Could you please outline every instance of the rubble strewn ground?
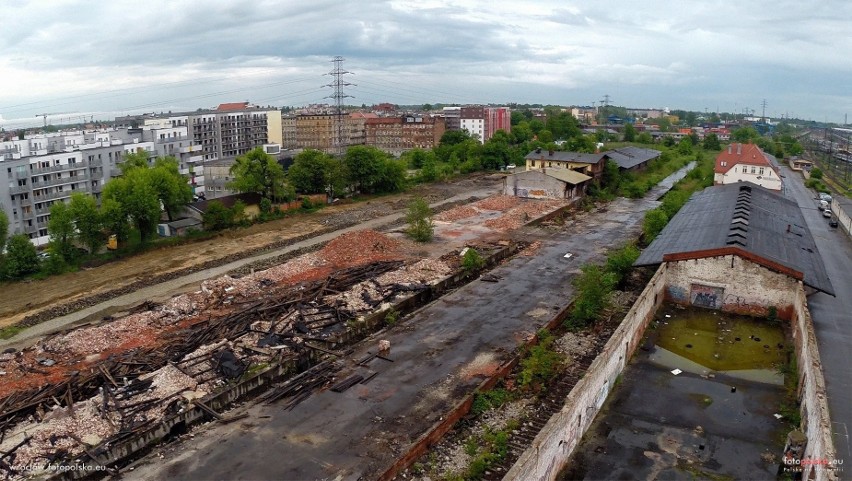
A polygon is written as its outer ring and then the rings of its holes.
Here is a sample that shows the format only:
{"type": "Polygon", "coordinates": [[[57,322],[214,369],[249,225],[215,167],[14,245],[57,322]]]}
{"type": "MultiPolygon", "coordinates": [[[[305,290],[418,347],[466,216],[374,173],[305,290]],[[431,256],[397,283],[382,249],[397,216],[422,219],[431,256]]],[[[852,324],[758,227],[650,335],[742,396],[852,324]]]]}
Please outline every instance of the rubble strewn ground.
{"type": "MultiPolygon", "coordinates": [[[[86,326],[50,337],[21,352],[4,354],[0,359],[0,403],[5,407],[0,418],[4,437],[0,444],[0,451],[12,451],[22,459],[44,463],[54,458],[69,459],[85,449],[133,432],[190,402],[202,397],[238,377],[251,366],[298,357],[311,348],[311,339],[321,340],[345,327],[344,322],[442,279],[458,266],[458,252],[445,253],[439,258],[417,259],[418,247],[409,241],[368,230],[341,235],[316,252],[308,253],[268,269],[237,277],[225,276],[203,282],[198,291],[177,296],[160,305],[146,304],[135,312],[96,325],[86,326]],[[31,439],[15,449],[25,431],[31,439]],[[65,440],[62,449],[56,448],[57,435],[65,440]],[[44,440],[34,433],[51,433],[44,440]],[[71,419],[58,424],[50,419],[71,419]],[[143,406],[128,412],[127,406],[143,406]],[[89,433],[94,436],[79,442],[89,433]]],[[[508,210],[528,203],[500,198],[484,205],[508,210]]],[[[548,203],[551,210],[558,204],[548,203]]]]}

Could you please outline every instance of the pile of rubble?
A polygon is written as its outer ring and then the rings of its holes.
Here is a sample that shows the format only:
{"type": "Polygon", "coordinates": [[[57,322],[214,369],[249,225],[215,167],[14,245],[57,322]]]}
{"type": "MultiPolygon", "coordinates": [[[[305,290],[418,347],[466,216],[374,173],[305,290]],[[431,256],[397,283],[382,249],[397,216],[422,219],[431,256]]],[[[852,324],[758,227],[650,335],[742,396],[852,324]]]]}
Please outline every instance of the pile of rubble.
{"type": "Polygon", "coordinates": [[[439,213],[433,217],[433,220],[440,221],[451,222],[467,218],[473,217],[479,214],[479,211],[470,205],[460,205],[439,213]]]}
{"type": "Polygon", "coordinates": [[[328,243],[317,254],[320,259],[337,268],[360,265],[381,260],[400,259],[401,255],[399,251],[400,242],[388,236],[372,230],[361,230],[343,234],[328,243]]]}
{"type": "Polygon", "coordinates": [[[513,230],[519,228],[534,219],[544,214],[566,205],[568,202],[561,200],[535,200],[537,201],[524,202],[512,208],[502,216],[498,218],[485,221],[484,225],[490,228],[501,231],[513,230]]]}
{"type": "Polygon", "coordinates": [[[504,195],[495,195],[479,201],[472,204],[473,207],[480,209],[487,210],[506,211],[518,205],[521,201],[520,199],[514,196],[504,195]]]}

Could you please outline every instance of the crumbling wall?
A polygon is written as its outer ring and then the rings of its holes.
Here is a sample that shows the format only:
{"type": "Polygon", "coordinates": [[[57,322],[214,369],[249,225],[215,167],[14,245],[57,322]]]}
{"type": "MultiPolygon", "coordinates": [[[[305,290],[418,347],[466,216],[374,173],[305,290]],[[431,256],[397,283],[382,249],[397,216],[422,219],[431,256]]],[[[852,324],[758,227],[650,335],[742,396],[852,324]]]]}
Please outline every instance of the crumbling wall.
{"type": "Polygon", "coordinates": [[[618,376],[635,350],[649,322],[663,301],[667,267],[664,263],[657,271],[586,373],[567,396],[562,410],[551,418],[532,443],[505,476],[503,481],[554,480],[566,464],[610,392],[618,376]]]}
{"type": "Polygon", "coordinates": [[[768,308],[774,306],[778,311],[778,317],[789,320],[792,316],[793,301],[789,293],[800,283],[788,275],[776,272],[735,255],[727,255],[714,257],[668,262],[666,300],[685,305],[696,305],[744,315],[763,316],[768,315],[768,308]]]}
{"type": "MultiPolygon", "coordinates": [[[[831,435],[832,431],[828,407],[826,390],[814,328],[803,287],[800,282],[793,294],[794,308],[794,317],[792,327],[799,380],[799,393],[801,420],[801,428],[807,439],[804,458],[819,462],[824,461],[831,462],[837,458],[831,435]]],[[[839,477],[827,466],[802,463],[803,479],[822,481],[835,480],[839,477]]]]}

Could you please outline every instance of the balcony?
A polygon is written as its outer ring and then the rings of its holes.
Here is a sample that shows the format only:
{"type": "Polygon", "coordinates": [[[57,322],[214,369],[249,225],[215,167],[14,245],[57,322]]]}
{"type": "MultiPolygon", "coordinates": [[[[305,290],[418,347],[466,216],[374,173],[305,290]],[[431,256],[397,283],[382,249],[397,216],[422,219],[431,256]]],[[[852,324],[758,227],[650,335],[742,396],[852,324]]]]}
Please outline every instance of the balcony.
{"type": "Polygon", "coordinates": [[[73,177],[67,177],[59,179],[54,179],[47,181],[32,182],[32,188],[37,189],[67,184],[85,181],[86,180],[85,176],[75,176],[73,177]]]}
{"type": "Polygon", "coordinates": [[[30,192],[30,186],[26,185],[22,186],[16,186],[10,187],[9,191],[11,195],[26,193],[30,192]]]}
{"type": "Polygon", "coordinates": [[[182,147],[179,148],[179,152],[183,154],[186,153],[200,152],[202,150],[202,146],[200,145],[190,145],[192,146],[182,147]]]}
{"type": "Polygon", "coordinates": [[[71,164],[56,165],[44,168],[35,168],[31,169],[28,175],[36,175],[59,172],[74,170],[79,169],[84,169],[89,167],[88,163],[84,161],[71,164]]]}
{"type": "Polygon", "coordinates": [[[34,196],[34,200],[37,202],[43,202],[70,197],[74,192],[84,192],[81,190],[66,190],[66,191],[50,193],[51,194],[45,194],[38,196],[34,196]]]}

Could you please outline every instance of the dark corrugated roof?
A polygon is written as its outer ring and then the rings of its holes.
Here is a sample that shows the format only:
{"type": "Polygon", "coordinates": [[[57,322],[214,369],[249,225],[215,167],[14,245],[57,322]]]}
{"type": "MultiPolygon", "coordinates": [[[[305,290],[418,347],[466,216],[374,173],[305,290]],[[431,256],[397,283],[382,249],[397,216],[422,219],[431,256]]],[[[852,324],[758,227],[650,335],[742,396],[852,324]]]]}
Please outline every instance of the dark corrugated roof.
{"type": "Polygon", "coordinates": [[[598,153],[593,154],[577,152],[551,151],[541,150],[540,152],[534,151],[526,155],[525,159],[530,160],[546,160],[581,163],[594,164],[598,163],[602,158],[604,154],[598,153]]]}
{"type": "Polygon", "coordinates": [[[658,157],[662,154],[660,151],[632,146],[625,147],[605,152],[606,156],[618,164],[620,168],[629,169],[658,157]]]}
{"type": "Polygon", "coordinates": [[[815,243],[807,227],[803,215],[796,202],[782,195],[748,182],[709,187],[693,195],[652,243],[640,256],[635,266],[662,264],[665,255],[731,248],[737,248],[764,260],[802,273],[804,284],[824,292],[834,295],[832,286],[815,243]]]}

